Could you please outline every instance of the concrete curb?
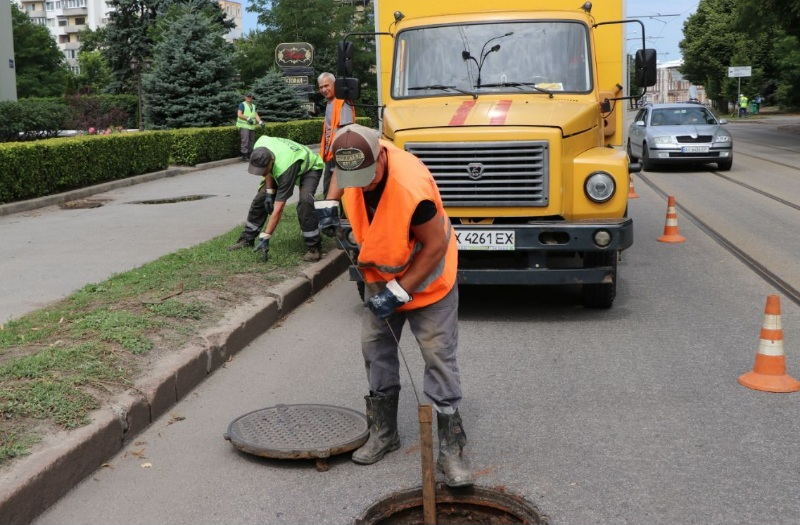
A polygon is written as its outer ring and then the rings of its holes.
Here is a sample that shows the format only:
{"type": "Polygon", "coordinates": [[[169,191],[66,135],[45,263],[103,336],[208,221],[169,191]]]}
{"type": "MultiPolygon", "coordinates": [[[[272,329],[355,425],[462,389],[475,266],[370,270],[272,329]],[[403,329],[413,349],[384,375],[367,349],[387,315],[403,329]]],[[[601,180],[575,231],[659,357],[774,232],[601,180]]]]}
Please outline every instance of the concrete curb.
{"type": "Polygon", "coordinates": [[[218,325],[202,335],[202,342],[190,345],[162,359],[151,375],[140,379],[134,387],[91,415],[92,423],[72,431],[64,431],[47,438],[36,446],[30,455],[15,462],[0,475],[0,486],[4,487],[0,499],[0,524],[28,524],[121,450],[137,435],[165,413],[206,378],[278,321],[330,283],[348,268],[349,261],[343,251],[334,249],[319,262],[310,265],[301,272],[301,276],[281,283],[266,297],[261,297],[230,312],[218,325]]]}

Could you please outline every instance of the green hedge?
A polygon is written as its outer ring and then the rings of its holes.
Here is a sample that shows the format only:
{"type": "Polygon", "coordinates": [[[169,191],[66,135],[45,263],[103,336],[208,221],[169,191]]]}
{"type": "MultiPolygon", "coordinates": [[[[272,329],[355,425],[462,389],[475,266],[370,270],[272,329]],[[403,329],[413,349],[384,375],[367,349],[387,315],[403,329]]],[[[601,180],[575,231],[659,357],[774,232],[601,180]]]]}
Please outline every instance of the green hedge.
{"type": "MultiPolygon", "coordinates": [[[[166,169],[169,164],[189,166],[240,156],[240,133],[235,126],[228,127],[116,133],[108,135],[90,135],[25,142],[0,143],[0,204],[45,196],[109,181],[166,169]]],[[[314,119],[282,123],[272,123],[256,130],[257,137],[266,134],[288,138],[302,144],[316,145],[321,135],[323,119],[314,119]]],[[[369,117],[358,117],[358,124],[370,125],[369,117]]]]}
{"type": "Polygon", "coordinates": [[[82,136],[30,142],[0,144],[0,203],[11,202],[45,196],[108,181],[166,169],[168,165],[173,137],[170,132],[139,132],[133,133],[121,133],[103,136],[82,136]]]}

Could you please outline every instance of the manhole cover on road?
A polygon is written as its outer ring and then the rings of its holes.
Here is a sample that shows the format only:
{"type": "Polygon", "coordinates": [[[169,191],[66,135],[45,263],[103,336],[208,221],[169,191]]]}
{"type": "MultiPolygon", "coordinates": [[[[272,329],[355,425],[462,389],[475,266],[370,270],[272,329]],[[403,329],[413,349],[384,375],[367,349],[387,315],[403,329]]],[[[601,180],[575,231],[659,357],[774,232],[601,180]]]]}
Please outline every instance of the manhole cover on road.
{"type": "Polygon", "coordinates": [[[240,450],[257,456],[276,459],[317,459],[317,469],[323,471],[328,469],[325,459],[331,456],[355,450],[368,440],[369,432],[366,416],[356,411],[341,407],[311,404],[281,405],[253,411],[232,421],[223,437],[240,450]]]}
{"type": "Polygon", "coordinates": [[[183,202],[194,201],[214,197],[215,195],[204,194],[206,195],[192,195],[169,198],[157,199],[150,200],[134,201],[130,204],[167,204],[183,202]]]}

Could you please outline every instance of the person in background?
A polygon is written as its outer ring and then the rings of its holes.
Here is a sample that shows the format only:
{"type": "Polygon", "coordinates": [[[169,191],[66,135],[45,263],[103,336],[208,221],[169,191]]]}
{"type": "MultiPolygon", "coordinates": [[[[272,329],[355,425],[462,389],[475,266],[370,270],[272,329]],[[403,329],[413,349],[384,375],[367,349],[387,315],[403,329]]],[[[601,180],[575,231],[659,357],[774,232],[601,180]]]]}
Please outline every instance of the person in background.
{"type": "Polygon", "coordinates": [[[323,173],[323,195],[327,198],[334,167],[333,154],[331,150],[331,145],[337,131],[342,127],[355,122],[355,111],[350,101],[335,98],[335,76],[327,71],[318,76],[318,85],[320,93],[326,100],[325,118],[320,145],[320,154],[325,162],[325,167],[323,173]]]}
{"type": "Polygon", "coordinates": [[[238,242],[228,249],[237,249],[253,244],[256,235],[260,241],[253,251],[261,253],[262,260],[266,260],[269,249],[269,242],[281,219],[287,201],[293,194],[295,184],[299,187],[299,200],[297,206],[297,215],[306,247],[306,251],[303,257],[304,261],[318,261],[322,258],[320,228],[314,205],[314,194],[319,184],[324,164],[320,156],[307,147],[285,138],[261,136],[255,144],[247,172],[264,178],[263,183],[251,204],[245,228],[238,242]],[[263,233],[258,233],[261,227],[266,222],[263,233]]]}
{"type": "Polygon", "coordinates": [[[742,93],[739,100],[739,112],[738,114],[739,118],[747,117],[748,113],[748,108],[747,110],[749,99],[742,93]]]}
{"type": "MultiPolygon", "coordinates": [[[[355,124],[341,128],[332,142],[336,171],[330,197],[341,198],[360,250],[356,264],[366,284],[366,306],[362,314],[361,343],[370,393],[365,397],[370,430],[369,440],[352,454],[352,461],[361,464],[373,464],[400,447],[397,420],[400,386],[400,364],[397,345],[406,321],[419,344],[425,364],[423,389],[436,411],[439,448],[437,465],[449,487],[467,487],[474,483],[461,452],[467,441],[459,411],[462,395],[458,362],[458,289],[456,278],[458,253],[455,232],[445,212],[438,188],[430,172],[417,157],[381,139],[379,131],[355,124]]],[[[339,218],[335,199],[316,202],[321,227],[338,226],[339,218]]]]}
{"type": "Polygon", "coordinates": [[[255,138],[255,130],[256,124],[263,127],[263,121],[256,111],[256,107],[252,100],[254,94],[246,92],[244,101],[239,104],[237,114],[236,127],[240,129],[240,149],[242,156],[242,161],[249,161],[254,146],[255,138]]]}

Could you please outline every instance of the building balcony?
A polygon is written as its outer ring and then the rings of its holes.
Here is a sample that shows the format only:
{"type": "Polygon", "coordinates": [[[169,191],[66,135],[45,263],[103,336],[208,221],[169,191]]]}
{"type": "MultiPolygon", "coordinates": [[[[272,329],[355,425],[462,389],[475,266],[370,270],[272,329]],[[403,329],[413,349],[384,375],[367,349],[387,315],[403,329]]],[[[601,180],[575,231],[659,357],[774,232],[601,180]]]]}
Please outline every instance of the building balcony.
{"type": "Polygon", "coordinates": [[[78,42],[67,42],[65,43],[60,43],[58,44],[60,49],[65,50],[79,50],[82,43],[78,42]]]}
{"type": "Polygon", "coordinates": [[[74,8],[63,8],[63,16],[75,16],[88,15],[88,7],[76,7],[74,8]]]}
{"type": "Polygon", "coordinates": [[[28,11],[24,12],[32,19],[37,18],[44,18],[48,17],[46,11],[42,10],[37,10],[33,11],[28,11]]]}
{"type": "Polygon", "coordinates": [[[64,27],[64,32],[67,34],[76,34],[86,29],[88,25],[82,24],[80,25],[69,25],[64,27]]]}

